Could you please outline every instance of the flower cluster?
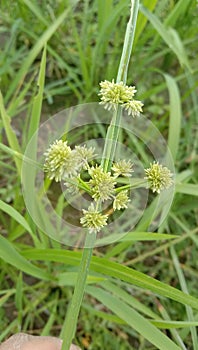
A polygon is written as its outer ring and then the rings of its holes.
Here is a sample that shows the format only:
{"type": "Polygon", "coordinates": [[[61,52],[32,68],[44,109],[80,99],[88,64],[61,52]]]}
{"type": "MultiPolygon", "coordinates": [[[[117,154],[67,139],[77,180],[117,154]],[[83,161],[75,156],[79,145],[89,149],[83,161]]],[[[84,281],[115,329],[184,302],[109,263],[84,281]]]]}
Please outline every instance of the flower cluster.
{"type": "Polygon", "coordinates": [[[67,141],[60,140],[56,140],[47,150],[44,154],[45,156],[44,170],[48,178],[57,182],[64,181],[64,184],[70,193],[79,193],[81,189],[89,194],[93,201],[87,210],[83,209],[80,221],[83,227],[88,228],[90,233],[99,231],[107,224],[108,214],[103,213],[103,203],[106,201],[111,201],[113,211],[117,210],[126,209],[130,200],[128,194],[128,190],[118,187],[117,179],[121,176],[127,178],[131,176],[133,172],[131,161],[121,160],[113,164],[111,169],[109,172],[105,172],[101,166],[97,164],[93,165],[94,149],[83,146],[77,146],[73,149],[68,145],[67,141]],[[83,176],[87,179],[84,181],[83,176]],[[90,165],[90,160],[93,163],[90,165]]]}
{"type": "Polygon", "coordinates": [[[124,191],[119,192],[115,198],[113,204],[113,209],[115,210],[126,209],[128,207],[128,203],[130,200],[128,196],[128,191],[126,190],[122,190],[124,191]]]}
{"type": "Polygon", "coordinates": [[[100,97],[101,95],[101,100],[100,104],[103,104],[105,109],[109,110],[113,109],[116,110],[117,106],[117,105],[121,105],[128,113],[128,115],[130,115],[134,117],[138,117],[142,111],[143,104],[141,101],[137,100],[134,99],[134,96],[137,91],[134,86],[128,86],[123,83],[124,82],[115,83],[113,79],[112,82],[105,80],[100,83],[101,88],[99,94],[100,97]]]}
{"type": "Polygon", "coordinates": [[[82,169],[87,169],[88,163],[94,156],[94,149],[90,147],[91,148],[87,148],[84,144],[84,146],[75,146],[75,149],[72,150],[70,146],[68,146],[67,141],[60,140],[56,140],[47,150],[44,154],[45,157],[44,170],[47,174],[47,177],[52,180],[53,178],[57,182],[70,178],[74,178],[80,173],[82,169]]]}
{"type": "Polygon", "coordinates": [[[162,191],[160,190],[168,189],[173,183],[172,176],[173,176],[169,169],[167,167],[163,166],[157,162],[152,163],[154,164],[150,164],[150,168],[146,169],[145,170],[146,177],[144,178],[147,180],[152,191],[155,192],[159,193],[162,191]]]}
{"type": "Polygon", "coordinates": [[[114,196],[115,190],[115,183],[116,185],[115,179],[111,174],[110,172],[104,172],[101,166],[94,166],[96,167],[91,167],[88,171],[89,174],[91,178],[89,181],[90,188],[92,189],[92,196],[95,201],[100,200],[103,202],[106,200],[110,199],[114,196]]]}
{"type": "Polygon", "coordinates": [[[94,232],[98,232],[102,229],[101,228],[108,224],[107,223],[108,216],[107,214],[103,214],[95,208],[95,207],[92,202],[91,204],[88,208],[88,210],[84,210],[83,208],[83,212],[84,216],[80,219],[80,223],[81,223],[83,227],[87,227],[88,228],[90,233],[94,232]]]}
{"type": "Polygon", "coordinates": [[[128,161],[124,160],[120,160],[120,161],[114,163],[112,167],[113,173],[114,171],[114,176],[117,177],[121,175],[122,176],[127,177],[131,177],[131,176],[133,172],[133,165],[131,161],[129,159],[128,161]]]}
{"type": "MultiPolygon", "coordinates": [[[[45,153],[45,158],[44,169],[49,179],[57,181],[64,181],[64,184],[71,193],[80,193],[81,190],[88,193],[92,200],[87,210],[83,209],[80,222],[83,227],[87,228],[90,233],[95,232],[99,232],[107,223],[109,215],[103,208],[104,202],[108,200],[108,209],[111,202],[112,210],[108,210],[108,213],[111,213],[117,210],[123,210],[127,208],[130,201],[129,194],[130,185],[126,185],[122,186],[123,178],[128,178],[132,176],[133,170],[133,163],[129,160],[120,160],[113,163],[110,171],[105,172],[101,165],[93,162],[94,154],[94,150],[92,147],[88,148],[85,146],[76,146],[72,149],[68,144],[67,141],[57,140],[49,147],[45,153]]],[[[162,190],[168,188],[173,183],[172,179],[172,175],[168,168],[161,165],[155,161],[149,168],[145,170],[145,179],[147,180],[152,191],[158,193],[162,190]]],[[[133,89],[129,89],[128,94],[133,93],[133,89]]]]}

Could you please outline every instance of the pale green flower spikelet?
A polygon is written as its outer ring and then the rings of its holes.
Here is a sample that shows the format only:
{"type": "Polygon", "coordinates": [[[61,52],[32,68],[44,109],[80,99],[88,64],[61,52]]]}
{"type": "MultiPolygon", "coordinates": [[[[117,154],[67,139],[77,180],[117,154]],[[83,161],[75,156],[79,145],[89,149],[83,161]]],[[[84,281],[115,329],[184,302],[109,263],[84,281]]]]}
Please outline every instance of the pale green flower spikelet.
{"type": "Polygon", "coordinates": [[[146,169],[145,170],[146,175],[145,179],[147,179],[149,183],[149,185],[152,191],[155,192],[160,193],[161,191],[162,190],[167,189],[173,184],[172,175],[172,174],[168,168],[163,166],[157,162],[152,163],[154,164],[150,164],[150,168],[146,169]]]}
{"type": "Polygon", "coordinates": [[[82,146],[75,146],[75,148],[73,152],[75,153],[78,163],[79,169],[83,169],[87,170],[89,166],[88,162],[93,159],[95,155],[94,152],[95,151],[94,148],[90,147],[88,149],[86,145],[82,146]]]}
{"type": "Polygon", "coordinates": [[[128,191],[126,190],[122,190],[124,191],[119,192],[115,198],[113,202],[113,209],[116,210],[125,209],[129,206],[127,205],[130,200],[128,196],[128,191]]]}
{"type": "Polygon", "coordinates": [[[124,82],[115,83],[113,79],[112,82],[106,80],[100,83],[101,89],[99,93],[99,96],[101,96],[101,100],[100,104],[103,104],[105,109],[109,110],[113,109],[116,110],[117,106],[117,105],[121,105],[124,109],[128,111],[128,115],[130,115],[135,116],[133,117],[139,116],[142,111],[143,103],[140,101],[134,100],[133,98],[137,90],[136,90],[134,86],[128,86],[123,83],[124,82]]]}
{"type": "Polygon", "coordinates": [[[122,82],[118,83],[115,83],[113,79],[112,82],[106,80],[100,83],[101,89],[99,94],[101,97],[101,104],[104,104],[105,109],[111,110],[112,109],[116,109],[116,105],[118,104],[122,104],[132,99],[136,91],[134,86],[130,87],[129,87],[122,82]]]}
{"type": "Polygon", "coordinates": [[[141,101],[137,100],[132,100],[125,103],[123,106],[128,113],[128,115],[132,115],[134,117],[138,117],[143,110],[142,111],[143,103],[141,101]]]}
{"type": "Polygon", "coordinates": [[[131,161],[129,160],[121,160],[119,161],[114,163],[112,167],[112,171],[114,172],[114,176],[117,177],[121,176],[119,175],[126,177],[131,177],[133,172],[133,165],[131,161]]]}
{"type": "Polygon", "coordinates": [[[82,210],[84,215],[80,220],[80,224],[81,223],[83,227],[85,227],[89,229],[89,233],[99,232],[101,229],[102,228],[107,225],[108,214],[103,214],[96,209],[93,204],[92,202],[91,204],[88,208],[88,210],[82,210]]]}
{"type": "Polygon", "coordinates": [[[91,178],[89,181],[89,184],[93,193],[92,198],[96,201],[100,199],[102,202],[106,200],[110,199],[114,196],[115,190],[115,183],[116,185],[115,179],[111,174],[110,172],[104,172],[101,166],[97,166],[95,167],[91,167],[88,171],[89,174],[91,178]]]}
{"type": "Polygon", "coordinates": [[[73,157],[71,148],[68,146],[66,141],[58,140],[56,140],[47,150],[44,154],[45,156],[44,170],[47,174],[48,179],[55,179],[56,182],[61,181],[64,177],[69,176],[76,173],[76,165],[73,157]]]}

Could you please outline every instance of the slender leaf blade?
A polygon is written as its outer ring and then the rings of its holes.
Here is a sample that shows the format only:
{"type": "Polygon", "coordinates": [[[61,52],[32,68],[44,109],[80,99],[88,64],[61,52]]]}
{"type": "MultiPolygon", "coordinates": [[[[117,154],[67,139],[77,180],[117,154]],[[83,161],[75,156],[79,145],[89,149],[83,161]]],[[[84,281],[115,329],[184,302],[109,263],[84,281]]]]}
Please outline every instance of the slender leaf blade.
{"type": "Polygon", "coordinates": [[[40,279],[49,280],[51,279],[51,277],[48,273],[34,265],[27,260],[19,253],[17,251],[14,247],[7,239],[2,236],[0,236],[0,258],[4,260],[5,262],[10,264],[20,270],[32,276],[34,276],[40,279]]]}
{"type": "Polygon", "coordinates": [[[90,294],[96,298],[101,302],[109,309],[122,319],[151,343],[155,345],[157,349],[164,350],[170,349],[173,350],[179,350],[180,348],[171,340],[155,327],[146,319],[131,307],[128,306],[118,298],[98,288],[92,287],[87,288],[89,294],[90,294]]]}
{"type": "Polygon", "coordinates": [[[164,74],[164,75],[169,92],[170,102],[170,113],[169,124],[168,145],[174,160],[176,160],[177,153],[179,146],[180,137],[181,125],[182,113],[181,104],[181,100],[179,90],[176,82],[174,78],[167,74],[164,74]]]}

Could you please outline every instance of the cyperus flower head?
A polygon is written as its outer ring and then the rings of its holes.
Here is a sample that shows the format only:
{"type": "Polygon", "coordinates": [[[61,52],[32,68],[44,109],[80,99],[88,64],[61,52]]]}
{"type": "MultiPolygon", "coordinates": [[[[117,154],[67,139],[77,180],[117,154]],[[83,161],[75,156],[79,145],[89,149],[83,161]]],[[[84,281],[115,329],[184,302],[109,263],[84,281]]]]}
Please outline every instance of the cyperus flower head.
{"type": "Polygon", "coordinates": [[[121,175],[122,176],[127,177],[131,177],[133,172],[133,165],[131,161],[129,160],[121,160],[119,161],[114,163],[112,167],[113,173],[114,171],[114,176],[117,177],[121,175]]]}
{"type": "Polygon", "coordinates": [[[128,115],[131,115],[133,117],[138,117],[143,110],[142,111],[143,103],[141,101],[137,100],[132,100],[130,101],[129,101],[124,104],[123,105],[124,109],[128,112],[128,115]]]}
{"type": "Polygon", "coordinates": [[[127,205],[130,200],[128,196],[128,191],[126,190],[122,190],[124,191],[120,191],[115,198],[113,204],[113,209],[116,210],[125,209],[129,206],[127,205]]]}
{"type": "Polygon", "coordinates": [[[44,154],[45,156],[44,170],[47,174],[48,179],[55,179],[56,182],[60,181],[67,175],[74,172],[75,168],[74,160],[73,160],[71,148],[67,145],[67,141],[60,140],[56,140],[47,150],[44,154]]]}
{"type": "Polygon", "coordinates": [[[104,107],[109,110],[113,108],[114,109],[115,109],[117,104],[122,104],[132,99],[136,91],[135,87],[133,86],[129,87],[122,82],[116,83],[112,79],[112,83],[106,80],[100,83],[101,89],[99,94],[101,97],[101,104],[104,104],[104,107]]]}
{"type": "Polygon", "coordinates": [[[89,184],[93,193],[92,197],[96,200],[96,201],[100,199],[102,202],[104,201],[112,198],[115,192],[115,183],[116,185],[115,179],[111,174],[110,172],[104,172],[101,166],[97,166],[95,167],[91,167],[88,171],[91,178],[89,181],[89,184]]]}
{"type": "Polygon", "coordinates": [[[98,232],[102,229],[101,228],[108,224],[107,223],[108,215],[104,214],[103,214],[96,209],[93,204],[92,202],[91,204],[88,208],[88,210],[84,210],[83,208],[83,212],[84,216],[80,219],[80,224],[81,222],[82,226],[88,228],[90,233],[98,232]]]}
{"type": "Polygon", "coordinates": [[[87,146],[85,145],[81,146],[75,146],[75,150],[74,148],[73,152],[75,155],[78,165],[79,169],[83,169],[82,168],[86,170],[89,167],[88,162],[93,159],[94,155],[94,148],[92,147],[87,148],[87,146]]]}
{"type": "Polygon", "coordinates": [[[168,168],[158,163],[160,162],[155,162],[152,164],[150,164],[150,168],[146,169],[145,170],[146,177],[144,178],[148,180],[151,190],[154,192],[160,193],[161,190],[167,189],[173,184],[172,175],[172,174],[168,168]]]}
{"type": "Polygon", "coordinates": [[[128,115],[131,115],[135,117],[139,115],[142,111],[142,107],[143,105],[141,101],[137,101],[133,98],[137,90],[136,90],[135,86],[129,86],[125,85],[122,81],[118,83],[115,83],[113,79],[112,82],[105,80],[100,83],[101,89],[99,93],[99,96],[101,96],[101,100],[100,104],[103,104],[105,109],[109,110],[113,109],[116,110],[117,106],[117,105],[121,105],[124,109],[128,111],[128,115]]]}

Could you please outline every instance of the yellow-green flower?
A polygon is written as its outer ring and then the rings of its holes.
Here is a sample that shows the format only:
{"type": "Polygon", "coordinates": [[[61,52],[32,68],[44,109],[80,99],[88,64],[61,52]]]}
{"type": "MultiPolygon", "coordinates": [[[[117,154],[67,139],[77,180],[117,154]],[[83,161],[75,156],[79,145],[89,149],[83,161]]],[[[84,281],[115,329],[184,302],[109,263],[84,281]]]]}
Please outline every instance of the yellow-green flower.
{"type": "Polygon", "coordinates": [[[114,176],[117,177],[121,175],[122,176],[127,177],[131,177],[133,172],[133,165],[131,161],[129,160],[121,160],[119,161],[114,163],[112,167],[112,171],[114,172],[114,176]]]}
{"type": "Polygon", "coordinates": [[[110,199],[114,196],[115,190],[115,183],[116,185],[115,179],[111,174],[110,172],[104,172],[101,166],[97,166],[95,167],[91,167],[88,171],[91,178],[89,181],[89,184],[93,194],[92,195],[93,199],[97,201],[99,198],[102,202],[106,200],[110,199]]]}
{"type": "Polygon", "coordinates": [[[93,199],[96,201],[100,199],[103,203],[106,200],[110,199],[114,196],[115,190],[115,183],[116,185],[115,179],[111,174],[110,172],[105,173],[101,166],[97,166],[95,167],[91,167],[88,171],[91,178],[89,181],[89,184],[93,194],[92,195],[93,199]]]}
{"type": "Polygon", "coordinates": [[[128,86],[123,83],[124,82],[115,83],[113,79],[112,82],[105,80],[100,83],[101,88],[99,94],[100,97],[101,95],[101,100],[100,104],[104,105],[105,109],[109,110],[114,109],[115,111],[118,105],[119,105],[123,107],[128,113],[128,115],[131,115],[135,117],[140,115],[139,114],[143,111],[142,110],[143,103],[134,99],[134,96],[137,90],[136,90],[135,86],[128,86]]]}
{"type": "Polygon", "coordinates": [[[173,176],[169,169],[167,167],[163,166],[157,162],[152,163],[154,164],[150,164],[150,168],[144,170],[146,175],[145,179],[147,179],[149,183],[149,186],[153,192],[161,193],[161,190],[168,189],[173,183],[172,176],[173,176]]]}
{"type": "Polygon", "coordinates": [[[75,174],[76,170],[76,164],[72,155],[72,151],[70,147],[68,146],[66,141],[60,140],[56,140],[47,150],[44,154],[45,156],[44,170],[47,174],[48,179],[55,179],[56,182],[60,181],[66,177],[71,176],[69,175],[75,174]]]}
{"type": "Polygon", "coordinates": [[[83,169],[87,170],[89,166],[88,162],[94,158],[94,148],[90,147],[88,149],[86,145],[83,146],[75,146],[75,148],[73,152],[76,158],[78,165],[79,169],[83,169]]]}
{"type": "Polygon", "coordinates": [[[122,190],[124,191],[119,192],[115,198],[113,204],[113,209],[116,210],[125,209],[129,206],[127,205],[130,200],[128,196],[128,191],[126,190],[122,190]]]}
{"type": "Polygon", "coordinates": [[[102,228],[107,225],[108,214],[103,214],[96,209],[92,203],[89,207],[88,210],[82,210],[84,215],[80,220],[80,222],[84,228],[85,227],[88,228],[90,233],[97,232],[99,232],[101,229],[102,228]]]}
{"type": "Polygon", "coordinates": [[[133,100],[129,101],[123,104],[123,108],[128,112],[128,115],[130,115],[134,117],[139,117],[140,113],[143,112],[142,107],[143,107],[143,103],[141,101],[137,100],[133,100]]]}
{"type": "Polygon", "coordinates": [[[135,87],[133,86],[129,87],[122,82],[116,83],[115,83],[113,79],[112,82],[106,80],[100,83],[101,89],[99,94],[101,97],[101,104],[104,104],[104,107],[109,110],[113,108],[114,109],[116,109],[116,105],[118,104],[122,104],[132,99],[136,91],[135,87]]]}

